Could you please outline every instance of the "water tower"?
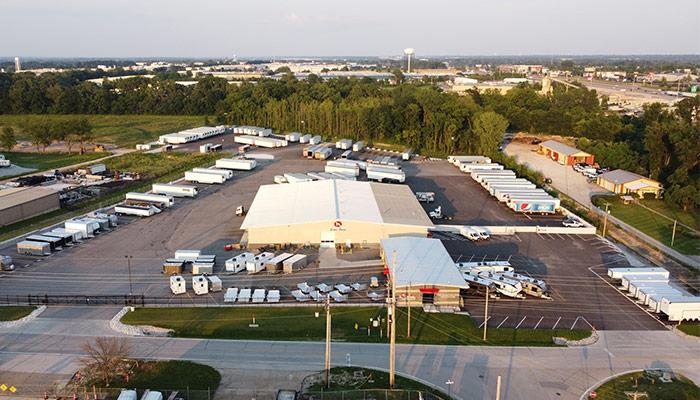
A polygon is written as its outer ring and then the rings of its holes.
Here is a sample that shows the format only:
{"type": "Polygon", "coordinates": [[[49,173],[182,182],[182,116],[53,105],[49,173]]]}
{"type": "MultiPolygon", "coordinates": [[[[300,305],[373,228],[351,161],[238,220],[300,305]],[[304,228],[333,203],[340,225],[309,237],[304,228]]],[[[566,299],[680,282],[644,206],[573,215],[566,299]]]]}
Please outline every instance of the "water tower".
{"type": "Polygon", "coordinates": [[[412,54],[413,56],[415,52],[413,48],[406,48],[404,51],[404,53],[407,57],[408,62],[407,63],[407,73],[410,73],[411,71],[411,60],[412,54]]]}

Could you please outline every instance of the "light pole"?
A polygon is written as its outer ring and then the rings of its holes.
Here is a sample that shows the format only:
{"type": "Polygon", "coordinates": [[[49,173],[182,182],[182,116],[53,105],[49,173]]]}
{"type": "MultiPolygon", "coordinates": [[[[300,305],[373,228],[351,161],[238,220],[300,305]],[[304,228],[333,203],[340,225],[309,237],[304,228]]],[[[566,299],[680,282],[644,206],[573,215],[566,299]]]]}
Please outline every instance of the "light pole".
{"type": "Polygon", "coordinates": [[[130,288],[129,294],[130,298],[133,294],[132,285],[131,273],[130,262],[130,260],[134,257],[129,255],[130,256],[125,255],[124,257],[127,259],[128,269],[129,286],[130,288]]]}
{"type": "Polygon", "coordinates": [[[607,217],[610,213],[609,208],[609,203],[606,203],[605,205],[606,207],[604,217],[604,223],[603,230],[602,234],[603,238],[605,237],[607,224],[607,217]]]}
{"type": "Polygon", "coordinates": [[[455,382],[451,380],[447,380],[446,383],[446,384],[448,388],[448,397],[451,397],[451,387],[454,383],[455,382]]]}

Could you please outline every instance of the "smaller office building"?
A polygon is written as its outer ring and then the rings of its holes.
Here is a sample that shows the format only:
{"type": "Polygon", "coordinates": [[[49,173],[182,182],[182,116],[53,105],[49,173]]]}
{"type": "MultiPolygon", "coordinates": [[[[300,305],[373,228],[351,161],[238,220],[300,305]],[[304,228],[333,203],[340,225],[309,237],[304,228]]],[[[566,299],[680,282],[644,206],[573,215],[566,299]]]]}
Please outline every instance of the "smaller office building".
{"type": "Polygon", "coordinates": [[[30,187],[28,188],[8,188],[0,190],[0,226],[3,226],[55,210],[60,208],[59,193],[50,189],[39,187],[30,187]]]}
{"type": "Polygon", "coordinates": [[[450,309],[457,309],[462,305],[461,299],[469,285],[465,280],[439,239],[410,237],[394,237],[381,240],[381,252],[385,275],[392,277],[394,253],[396,256],[396,271],[395,282],[397,306],[433,306],[450,309]]]}
{"type": "Polygon", "coordinates": [[[649,178],[624,170],[618,169],[602,174],[597,177],[597,184],[602,187],[615,193],[622,194],[627,194],[634,193],[641,197],[646,193],[653,193],[658,199],[664,190],[662,184],[649,178]]]}
{"type": "Polygon", "coordinates": [[[591,165],[594,163],[594,155],[587,153],[576,148],[554,140],[548,140],[539,144],[538,153],[546,156],[564,165],[570,166],[579,163],[583,163],[591,165]]]}

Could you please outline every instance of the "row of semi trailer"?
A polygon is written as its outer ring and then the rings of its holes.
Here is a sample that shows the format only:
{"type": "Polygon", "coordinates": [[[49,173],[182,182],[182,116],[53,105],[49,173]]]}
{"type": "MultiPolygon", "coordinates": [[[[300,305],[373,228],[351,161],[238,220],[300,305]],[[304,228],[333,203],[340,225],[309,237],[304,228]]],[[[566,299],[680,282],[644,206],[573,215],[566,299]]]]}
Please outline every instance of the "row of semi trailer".
{"type": "Polygon", "coordinates": [[[501,164],[492,163],[490,158],[481,156],[450,156],[447,160],[464,172],[467,173],[496,199],[504,204],[515,212],[528,213],[555,214],[560,208],[560,199],[556,198],[526,179],[517,177],[514,171],[505,169],[501,164]]]}
{"type": "Polygon", "coordinates": [[[622,268],[608,268],[608,277],[620,283],[620,289],[628,292],[628,296],[636,300],[637,304],[647,308],[650,312],[667,315],[669,321],[700,320],[700,297],[687,295],[682,291],[670,284],[670,273],[663,268],[654,267],[644,268],[622,268]]]}
{"type": "Polygon", "coordinates": [[[59,227],[42,232],[36,232],[27,236],[21,241],[17,243],[17,250],[19,254],[41,256],[47,256],[55,252],[74,245],[84,240],[92,238],[99,234],[105,233],[117,226],[118,220],[116,216],[112,214],[98,213],[90,213],[80,217],[71,219],[64,222],[63,227],[59,227]]]}

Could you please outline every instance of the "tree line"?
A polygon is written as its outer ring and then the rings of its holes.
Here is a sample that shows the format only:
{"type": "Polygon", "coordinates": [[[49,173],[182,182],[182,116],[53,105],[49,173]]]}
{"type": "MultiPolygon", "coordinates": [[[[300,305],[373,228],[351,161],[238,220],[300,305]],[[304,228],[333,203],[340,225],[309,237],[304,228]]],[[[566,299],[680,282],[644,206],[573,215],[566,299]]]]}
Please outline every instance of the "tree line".
{"type": "MultiPolygon", "coordinates": [[[[207,76],[190,86],[179,85],[169,75],[161,74],[151,79],[139,77],[97,84],[78,80],[73,75],[55,74],[0,74],[0,113],[214,115],[217,123],[266,126],[281,131],[296,131],[374,142],[400,144],[428,154],[471,153],[496,155],[505,130],[576,137],[579,141],[579,147],[596,155],[602,166],[627,169],[660,181],[667,189],[666,198],[674,204],[685,207],[699,207],[698,185],[699,98],[681,100],[673,112],[658,104],[647,106],[642,117],[622,116],[604,111],[595,91],[583,87],[567,89],[556,84],[552,93],[542,94],[531,85],[521,84],[504,94],[496,90],[470,91],[464,95],[444,92],[437,87],[419,82],[394,85],[369,78],[337,78],[324,81],[313,74],[303,81],[286,74],[281,80],[263,79],[256,83],[246,82],[234,85],[223,79],[207,76]]],[[[28,122],[26,128],[30,137],[34,125],[28,122]]],[[[45,142],[32,139],[33,145],[42,146],[45,142]]]]}
{"type": "MultiPolygon", "coordinates": [[[[27,137],[32,145],[36,146],[37,152],[44,152],[48,146],[55,142],[62,142],[66,144],[69,153],[72,152],[73,145],[78,144],[80,153],[85,152],[85,145],[91,141],[94,137],[92,126],[86,117],[78,117],[59,120],[53,120],[43,117],[28,117],[22,119],[18,125],[25,137],[27,137]]],[[[10,151],[17,143],[16,133],[13,126],[5,125],[0,130],[0,144],[3,149],[10,151]]]]}

